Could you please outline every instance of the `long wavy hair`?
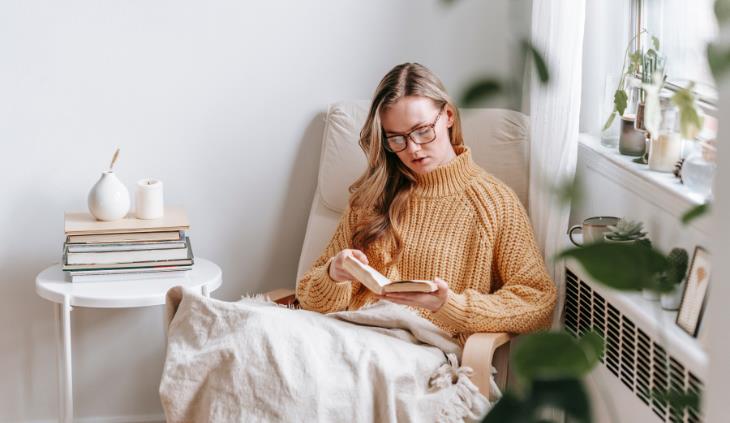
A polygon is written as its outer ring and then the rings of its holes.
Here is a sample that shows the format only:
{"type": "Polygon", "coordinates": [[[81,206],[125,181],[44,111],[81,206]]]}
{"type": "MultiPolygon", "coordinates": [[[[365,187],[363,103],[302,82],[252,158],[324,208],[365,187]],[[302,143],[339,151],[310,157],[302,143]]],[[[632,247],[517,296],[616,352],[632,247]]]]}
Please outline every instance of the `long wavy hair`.
{"type": "Polygon", "coordinates": [[[447,103],[453,112],[453,124],[449,129],[450,141],[452,145],[463,145],[463,139],[458,111],[441,82],[429,69],[417,63],[405,63],[396,66],[385,75],[376,89],[367,119],[360,133],[359,143],[366,155],[368,164],[366,171],[349,187],[351,208],[368,210],[357,223],[353,233],[353,248],[365,251],[377,241],[382,239],[390,248],[390,260],[384,266],[389,266],[397,261],[403,249],[403,244],[399,229],[406,211],[410,195],[416,179],[415,173],[402,163],[397,154],[387,151],[384,146],[385,135],[379,114],[405,96],[419,96],[431,99],[439,109],[447,103]]]}

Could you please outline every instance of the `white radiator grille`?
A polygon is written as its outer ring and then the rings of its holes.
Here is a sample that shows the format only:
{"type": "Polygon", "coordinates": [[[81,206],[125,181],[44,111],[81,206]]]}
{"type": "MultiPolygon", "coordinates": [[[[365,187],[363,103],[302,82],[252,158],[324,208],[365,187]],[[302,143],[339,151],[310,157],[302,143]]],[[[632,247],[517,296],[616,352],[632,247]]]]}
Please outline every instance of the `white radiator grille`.
{"type": "Polygon", "coordinates": [[[702,415],[695,409],[678,410],[670,406],[664,401],[652,397],[652,390],[664,391],[668,388],[676,392],[694,392],[701,395],[703,388],[702,382],[678,361],[670,355],[640,328],[636,327],[634,323],[572,272],[566,268],[566,295],[564,325],[568,332],[578,338],[591,329],[605,338],[605,349],[600,362],[664,422],[703,422],[702,415]]]}

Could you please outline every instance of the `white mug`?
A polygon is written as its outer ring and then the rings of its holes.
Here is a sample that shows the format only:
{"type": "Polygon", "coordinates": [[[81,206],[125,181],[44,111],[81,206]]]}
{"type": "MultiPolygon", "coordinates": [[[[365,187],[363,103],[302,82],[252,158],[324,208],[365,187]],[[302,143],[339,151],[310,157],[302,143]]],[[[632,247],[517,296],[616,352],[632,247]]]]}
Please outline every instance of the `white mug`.
{"type": "Polygon", "coordinates": [[[598,216],[585,219],[582,224],[571,227],[568,232],[570,240],[574,245],[579,246],[586,244],[603,240],[603,234],[609,231],[608,225],[615,225],[619,222],[619,217],[605,216],[598,216]],[[573,237],[573,233],[578,230],[581,231],[583,236],[583,244],[579,244],[573,237]]]}

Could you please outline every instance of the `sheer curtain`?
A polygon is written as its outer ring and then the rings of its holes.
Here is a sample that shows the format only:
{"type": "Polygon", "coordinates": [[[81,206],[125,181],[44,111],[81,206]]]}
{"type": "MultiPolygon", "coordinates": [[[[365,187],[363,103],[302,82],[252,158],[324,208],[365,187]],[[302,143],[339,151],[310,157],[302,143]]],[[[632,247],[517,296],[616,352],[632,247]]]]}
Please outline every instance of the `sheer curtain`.
{"type": "Polygon", "coordinates": [[[556,253],[563,249],[570,211],[570,205],[561,202],[554,188],[573,182],[576,166],[580,112],[583,39],[585,15],[585,0],[573,1],[533,0],[531,42],[544,56],[550,71],[550,82],[542,86],[534,74],[531,82],[530,101],[531,131],[529,212],[538,244],[542,248],[548,269],[558,288],[559,297],[553,326],[557,326],[564,301],[564,268],[552,259],[556,253]]]}

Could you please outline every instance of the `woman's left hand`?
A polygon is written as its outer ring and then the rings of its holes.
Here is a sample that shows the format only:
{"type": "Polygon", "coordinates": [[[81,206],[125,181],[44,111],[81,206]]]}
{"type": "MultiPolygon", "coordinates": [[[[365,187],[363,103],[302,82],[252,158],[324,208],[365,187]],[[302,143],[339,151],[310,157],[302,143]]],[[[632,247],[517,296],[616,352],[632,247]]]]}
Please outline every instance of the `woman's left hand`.
{"type": "Polygon", "coordinates": [[[378,297],[392,302],[409,306],[420,307],[427,309],[433,312],[437,311],[447,302],[449,288],[447,282],[439,278],[435,278],[433,282],[437,285],[438,290],[431,293],[420,293],[416,292],[410,293],[388,293],[378,297]]]}

